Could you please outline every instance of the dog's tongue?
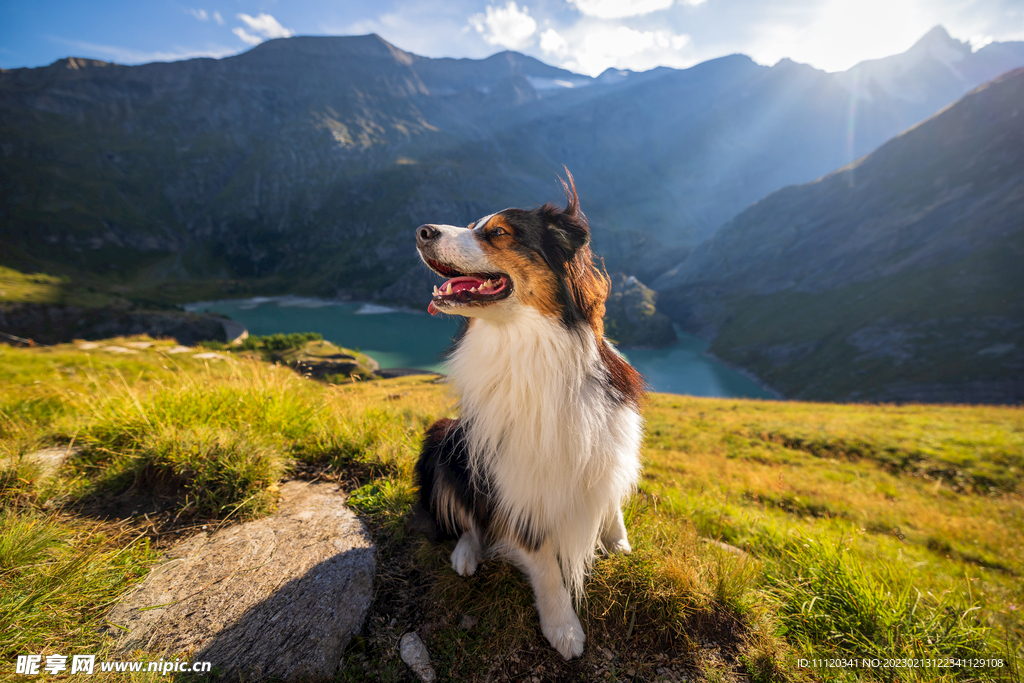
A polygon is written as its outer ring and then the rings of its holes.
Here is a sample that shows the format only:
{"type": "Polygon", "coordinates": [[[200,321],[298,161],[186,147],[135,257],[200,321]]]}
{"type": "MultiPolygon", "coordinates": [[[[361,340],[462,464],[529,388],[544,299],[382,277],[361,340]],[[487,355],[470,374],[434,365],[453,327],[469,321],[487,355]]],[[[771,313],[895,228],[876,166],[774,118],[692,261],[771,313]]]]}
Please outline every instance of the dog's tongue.
{"type": "MultiPolygon", "coordinates": [[[[446,295],[453,295],[465,290],[482,287],[484,281],[479,278],[468,276],[458,276],[450,279],[440,286],[440,291],[446,295]],[[451,290],[449,294],[449,286],[451,290]]],[[[440,310],[435,307],[432,300],[428,306],[428,312],[432,315],[440,314],[440,310]]]]}

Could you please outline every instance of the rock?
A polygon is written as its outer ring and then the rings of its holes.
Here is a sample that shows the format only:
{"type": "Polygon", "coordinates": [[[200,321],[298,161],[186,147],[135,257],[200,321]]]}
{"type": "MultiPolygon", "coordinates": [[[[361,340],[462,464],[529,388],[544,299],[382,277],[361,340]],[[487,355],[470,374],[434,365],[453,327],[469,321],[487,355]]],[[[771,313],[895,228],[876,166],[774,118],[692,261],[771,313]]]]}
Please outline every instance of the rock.
{"type": "Polygon", "coordinates": [[[57,446],[55,447],[45,448],[25,455],[24,458],[39,465],[42,478],[48,477],[55,473],[72,454],[76,454],[81,450],[72,446],[57,446]]]}
{"type": "Polygon", "coordinates": [[[403,635],[400,641],[399,652],[402,659],[423,683],[433,683],[436,679],[436,674],[430,663],[429,653],[422,641],[416,633],[412,632],[403,635]]]}
{"type": "Polygon", "coordinates": [[[127,348],[117,345],[109,345],[107,346],[99,347],[103,350],[113,353],[128,354],[136,354],[140,352],[137,350],[127,348]]]}
{"type": "Polygon", "coordinates": [[[35,343],[50,344],[70,342],[74,340],[97,340],[122,336],[147,335],[153,338],[173,337],[182,345],[192,345],[201,340],[223,340],[226,334],[222,318],[173,310],[151,310],[113,305],[93,307],[53,304],[20,303],[14,304],[0,303],[0,330],[32,339],[35,343]]]}
{"type": "Polygon", "coordinates": [[[338,358],[306,359],[296,360],[293,366],[298,373],[318,379],[331,375],[348,375],[352,373],[358,373],[361,369],[355,358],[351,356],[342,356],[338,358]]]}
{"type": "Polygon", "coordinates": [[[154,570],[138,588],[110,612],[107,621],[128,631],[117,630],[116,652],[126,657],[135,649],[176,654],[191,652],[190,660],[211,662],[224,678],[326,678],[334,675],[346,645],[362,623],[370,604],[375,550],[365,527],[344,504],[344,497],[329,483],[288,482],[282,486],[280,507],[276,515],[191,538],[168,552],[169,561],[154,570]]]}
{"type": "Polygon", "coordinates": [[[638,348],[659,348],[672,345],[678,340],[670,318],[656,309],[657,293],[632,276],[627,277],[620,273],[613,273],[611,277],[611,291],[606,303],[605,326],[606,334],[620,346],[638,348]]]}
{"type": "Polygon", "coordinates": [[[365,354],[340,347],[323,340],[308,341],[299,349],[290,349],[284,352],[271,354],[272,360],[285,362],[300,374],[316,379],[339,382],[348,380],[354,377],[361,379],[372,379],[379,368],[377,361],[365,354]]]}
{"type": "Polygon", "coordinates": [[[423,375],[440,375],[435,371],[427,370],[416,368],[400,367],[402,368],[391,368],[378,370],[376,374],[380,377],[386,379],[401,377],[423,375]]]}
{"type": "Polygon", "coordinates": [[[716,547],[724,551],[747,560],[751,557],[749,553],[735,546],[715,539],[705,538],[701,540],[708,544],[716,547]]]}
{"type": "Polygon", "coordinates": [[[221,321],[225,336],[225,342],[229,344],[238,344],[249,337],[248,331],[242,324],[224,317],[221,321]]]}
{"type": "Polygon", "coordinates": [[[469,630],[473,628],[477,625],[479,621],[478,617],[471,615],[467,614],[462,617],[460,625],[461,628],[465,630],[469,630]]]}

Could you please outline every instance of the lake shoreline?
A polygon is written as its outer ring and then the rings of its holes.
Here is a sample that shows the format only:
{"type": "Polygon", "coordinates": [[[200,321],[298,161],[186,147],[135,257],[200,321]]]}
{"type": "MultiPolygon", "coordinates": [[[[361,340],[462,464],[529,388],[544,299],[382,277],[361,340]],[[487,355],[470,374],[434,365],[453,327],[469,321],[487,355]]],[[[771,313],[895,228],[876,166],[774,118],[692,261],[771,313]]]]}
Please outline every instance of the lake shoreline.
{"type": "Polygon", "coordinates": [[[785,401],[789,400],[780,392],[762,380],[755,374],[739,366],[736,366],[722,359],[710,351],[705,351],[704,355],[721,364],[729,368],[733,371],[745,377],[756,384],[766,392],[771,394],[774,400],[785,401]]]}
{"type": "MultiPolygon", "coordinates": [[[[318,332],[327,340],[372,356],[383,369],[418,368],[428,372],[447,374],[444,355],[451,345],[462,319],[458,316],[430,316],[424,311],[360,301],[281,295],[192,302],[184,305],[185,311],[212,313],[228,317],[246,327],[252,335],[262,336],[279,333],[318,332]]],[[[779,400],[781,395],[755,378],[706,353],[708,345],[704,340],[677,329],[678,341],[667,348],[622,348],[623,354],[645,378],[652,391],[693,396],[779,400]]]]}

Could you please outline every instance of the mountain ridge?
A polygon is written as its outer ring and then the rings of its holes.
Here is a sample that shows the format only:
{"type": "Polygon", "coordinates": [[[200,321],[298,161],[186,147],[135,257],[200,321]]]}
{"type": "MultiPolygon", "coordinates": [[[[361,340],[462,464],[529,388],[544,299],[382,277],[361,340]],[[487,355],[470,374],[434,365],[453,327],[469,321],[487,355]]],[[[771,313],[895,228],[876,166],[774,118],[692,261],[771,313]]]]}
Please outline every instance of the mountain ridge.
{"type": "Polygon", "coordinates": [[[980,86],[957,102],[850,165],[809,184],[781,189],[749,207],[653,284],[663,308],[692,331],[715,340],[711,349],[717,356],[750,370],[791,397],[833,400],[900,400],[1014,402],[1024,401],[1024,310],[1015,294],[1024,286],[1019,260],[1024,251],[1024,69],[1017,69],[980,86]]]}
{"type": "MultiPolygon", "coordinates": [[[[76,59],[40,68],[0,72],[0,177],[2,234],[11,247],[6,265],[115,277],[128,283],[269,277],[281,287],[306,293],[389,298],[398,282],[427,283],[413,251],[400,237],[424,220],[463,223],[507,205],[528,206],[559,198],[555,176],[565,164],[573,171],[593,225],[596,245],[613,269],[627,269],[646,282],[671,267],[718,226],[779,186],[810,180],[850,161],[858,145],[872,147],[904,129],[900,121],[948,104],[941,92],[922,104],[888,99],[863,104],[854,149],[847,144],[850,94],[834,76],[788,61],[766,68],[739,54],[712,60],[686,70],[666,69],[593,80],[509,51],[479,61],[421,58],[372,36],[276,38],[235,57],[128,66],[76,59]]],[[[1003,48],[1005,60],[1024,62],[1023,43],[1003,48]]]]}

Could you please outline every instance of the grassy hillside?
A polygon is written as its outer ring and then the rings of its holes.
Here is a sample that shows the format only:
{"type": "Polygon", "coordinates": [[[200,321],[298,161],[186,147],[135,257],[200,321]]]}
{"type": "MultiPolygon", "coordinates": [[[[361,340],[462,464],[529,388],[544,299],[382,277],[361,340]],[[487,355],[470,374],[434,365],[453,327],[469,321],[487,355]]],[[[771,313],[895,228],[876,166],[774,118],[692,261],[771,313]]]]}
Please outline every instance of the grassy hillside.
{"type": "Polygon", "coordinates": [[[423,427],[454,409],[446,388],[423,376],[331,386],[255,358],[216,358],[173,350],[174,343],[120,340],[106,344],[17,349],[0,346],[0,677],[10,677],[18,653],[109,653],[109,643],[99,630],[109,605],[141,579],[168,546],[195,532],[270,513],[282,478],[321,478],[340,482],[380,543],[377,592],[364,634],[347,652],[339,680],[414,681],[396,655],[398,637],[414,629],[424,638],[442,680],[685,680],[1018,680],[1024,633],[1024,513],[1024,411],[1015,408],[938,406],[865,406],[703,399],[654,394],[644,410],[648,421],[643,484],[629,504],[627,522],[635,552],[597,562],[580,613],[589,638],[583,659],[566,664],[548,647],[539,631],[528,585],[517,571],[491,560],[470,580],[454,575],[447,560],[451,547],[433,547],[406,529],[412,469],[423,427]],[[813,659],[832,658],[969,658],[976,666],[884,669],[815,667],[813,659]],[[52,477],[26,454],[54,446],[72,455],[52,477]],[[468,631],[460,626],[465,614],[479,619],[468,631]]]}

